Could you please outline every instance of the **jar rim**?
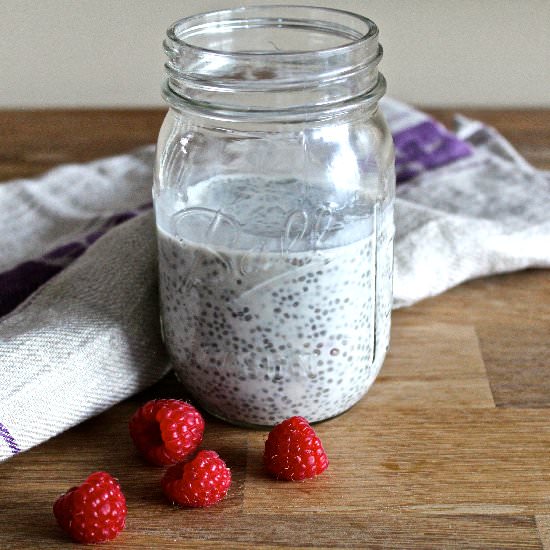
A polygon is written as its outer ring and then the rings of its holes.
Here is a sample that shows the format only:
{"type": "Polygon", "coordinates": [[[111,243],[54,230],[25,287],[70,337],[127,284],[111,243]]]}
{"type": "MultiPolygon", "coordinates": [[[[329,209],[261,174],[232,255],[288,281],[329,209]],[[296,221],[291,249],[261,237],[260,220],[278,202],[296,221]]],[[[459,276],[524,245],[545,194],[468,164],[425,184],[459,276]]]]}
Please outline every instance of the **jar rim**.
{"type": "Polygon", "coordinates": [[[334,114],[338,109],[347,110],[354,105],[376,102],[385,91],[385,82],[377,67],[384,51],[378,41],[378,27],[368,17],[340,9],[311,6],[278,4],[274,5],[250,6],[207,12],[180,19],[170,26],[163,44],[168,59],[165,64],[167,77],[162,94],[169,104],[224,117],[230,112],[245,118],[267,117],[288,120],[300,113],[311,116],[315,113],[334,114]]]}
{"type": "MultiPolygon", "coordinates": [[[[254,5],[204,12],[181,18],[170,25],[166,32],[169,39],[176,45],[197,52],[226,57],[245,59],[262,57],[262,59],[277,58],[283,58],[290,59],[310,54],[317,56],[329,56],[337,53],[341,53],[362,47],[368,41],[378,36],[379,32],[377,25],[370,19],[363,15],[346,10],[319,6],[288,4],[274,4],[272,5],[254,5]],[[356,37],[352,38],[346,43],[326,48],[311,50],[267,51],[229,51],[221,49],[210,48],[194,44],[187,39],[193,30],[204,28],[209,24],[217,22],[220,27],[228,26],[232,19],[226,16],[258,12],[269,12],[277,9],[292,10],[307,10],[321,14],[345,16],[356,22],[360,22],[366,25],[366,30],[361,34],[357,33],[356,37]]],[[[288,17],[281,17],[279,21],[282,21],[288,17]]]]}

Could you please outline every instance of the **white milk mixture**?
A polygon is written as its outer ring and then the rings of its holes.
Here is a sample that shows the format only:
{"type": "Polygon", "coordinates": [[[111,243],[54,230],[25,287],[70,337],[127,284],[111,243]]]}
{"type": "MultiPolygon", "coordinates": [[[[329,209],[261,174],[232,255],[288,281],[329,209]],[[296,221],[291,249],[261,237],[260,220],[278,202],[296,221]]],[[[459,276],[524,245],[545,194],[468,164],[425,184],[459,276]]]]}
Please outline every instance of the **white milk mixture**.
{"type": "Polygon", "coordinates": [[[392,287],[393,231],[392,203],[383,206],[372,201],[365,215],[366,206],[350,200],[342,209],[324,197],[322,187],[292,179],[269,181],[255,176],[215,178],[191,187],[185,197],[163,194],[156,200],[159,247],[160,285],[164,338],[178,377],[207,411],[236,423],[273,425],[292,415],[302,415],[312,422],[332,417],[351,407],[368,389],[380,370],[389,342],[392,287]]]}

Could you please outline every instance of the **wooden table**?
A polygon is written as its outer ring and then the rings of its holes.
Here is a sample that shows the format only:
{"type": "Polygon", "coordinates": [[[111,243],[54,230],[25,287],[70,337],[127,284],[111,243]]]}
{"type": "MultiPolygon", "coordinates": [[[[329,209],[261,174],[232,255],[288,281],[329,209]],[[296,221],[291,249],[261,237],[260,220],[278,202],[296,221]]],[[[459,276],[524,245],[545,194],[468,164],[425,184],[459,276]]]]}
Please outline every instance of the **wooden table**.
{"type": "MultiPolygon", "coordinates": [[[[34,449],[0,465],[0,548],[60,549],[71,546],[55,524],[50,508],[56,496],[95,470],[104,469],[119,477],[127,496],[129,511],[126,531],[109,548],[267,547],[478,548],[550,548],[550,274],[546,271],[528,271],[474,281],[394,314],[392,350],[378,379],[366,398],[349,412],[317,427],[331,461],[330,469],[319,478],[302,483],[275,482],[265,476],[260,465],[265,432],[240,429],[208,418],[204,447],[217,449],[233,469],[234,483],[226,501],[208,510],[183,510],[167,506],[159,490],[160,470],[145,466],[135,454],[127,433],[127,419],[140,404],[156,396],[184,397],[171,375],[153,388],[34,449]]],[[[155,139],[163,115],[161,111],[97,111],[0,112],[0,180],[37,174],[58,163],[82,161],[127,150],[155,139]]],[[[550,111],[461,111],[496,126],[536,165],[550,170],[550,111]]],[[[452,109],[431,111],[447,123],[451,120],[452,109]]]]}

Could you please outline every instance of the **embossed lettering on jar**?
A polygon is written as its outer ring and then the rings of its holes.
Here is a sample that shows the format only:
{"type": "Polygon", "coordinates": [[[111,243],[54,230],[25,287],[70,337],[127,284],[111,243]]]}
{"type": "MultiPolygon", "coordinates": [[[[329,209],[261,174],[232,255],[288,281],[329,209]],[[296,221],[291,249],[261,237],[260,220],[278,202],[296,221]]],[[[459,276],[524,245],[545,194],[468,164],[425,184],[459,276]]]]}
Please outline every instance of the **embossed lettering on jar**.
{"type": "Polygon", "coordinates": [[[336,415],[353,406],[371,386],[381,367],[389,344],[392,295],[394,168],[392,140],[378,105],[386,84],[377,67],[382,55],[376,25],[365,17],[337,10],[309,7],[263,6],[213,12],[182,19],[169,28],[165,42],[167,78],[162,91],[170,107],[160,133],[153,191],[158,231],[161,310],[164,339],[178,377],[200,405],[216,416],[239,424],[273,425],[294,414],[316,422],[336,415]]]}

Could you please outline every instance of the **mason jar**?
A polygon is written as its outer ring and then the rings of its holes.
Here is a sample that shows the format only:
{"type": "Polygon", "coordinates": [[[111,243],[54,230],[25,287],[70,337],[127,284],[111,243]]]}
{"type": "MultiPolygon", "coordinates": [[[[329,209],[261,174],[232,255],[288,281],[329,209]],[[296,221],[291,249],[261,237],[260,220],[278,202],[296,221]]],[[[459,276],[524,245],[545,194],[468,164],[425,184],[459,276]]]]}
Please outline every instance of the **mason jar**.
{"type": "Polygon", "coordinates": [[[163,337],[177,376],[199,405],[212,414],[239,425],[273,425],[290,416],[301,415],[313,422],[333,417],[350,408],[365,394],[380,370],[389,342],[392,299],[394,160],[392,139],[377,103],[385,91],[385,80],[377,68],[382,56],[376,24],[360,15],[334,9],[297,6],[260,6],[217,11],[180,19],[168,29],[164,47],[167,57],[163,94],[170,108],[159,134],[153,192],[158,233],[161,310],[163,337]]]}

